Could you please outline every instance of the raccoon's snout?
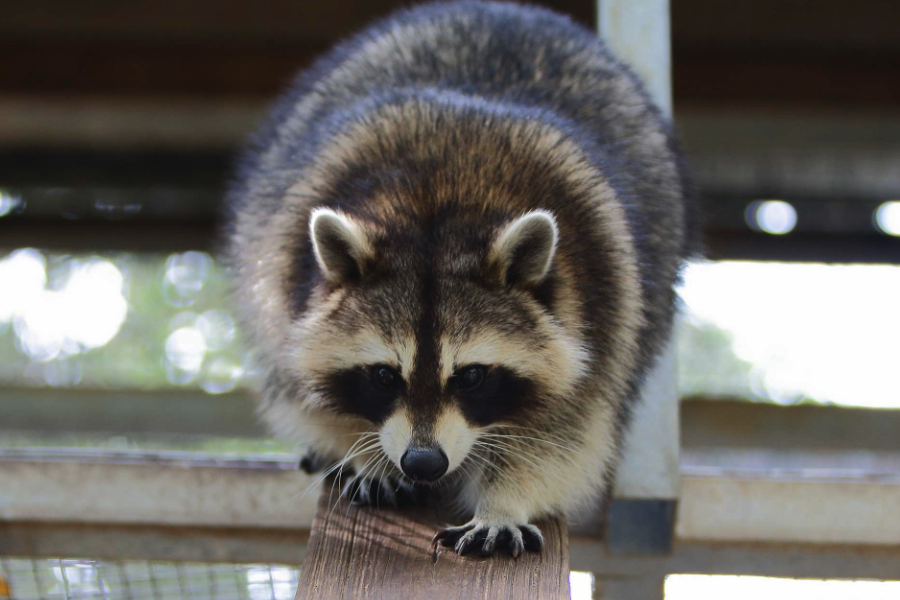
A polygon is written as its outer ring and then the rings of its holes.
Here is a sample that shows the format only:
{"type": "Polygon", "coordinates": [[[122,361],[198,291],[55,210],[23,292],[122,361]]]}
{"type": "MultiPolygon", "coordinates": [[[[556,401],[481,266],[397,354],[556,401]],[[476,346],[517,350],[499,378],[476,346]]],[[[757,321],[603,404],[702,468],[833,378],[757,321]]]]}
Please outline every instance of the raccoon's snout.
{"type": "Polygon", "coordinates": [[[434,482],[447,472],[449,465],[449,461],[444,451],[437,446],[422,448],[409,447],[401,458],[401,469],[406,476],[417,481],[434,482]]]}

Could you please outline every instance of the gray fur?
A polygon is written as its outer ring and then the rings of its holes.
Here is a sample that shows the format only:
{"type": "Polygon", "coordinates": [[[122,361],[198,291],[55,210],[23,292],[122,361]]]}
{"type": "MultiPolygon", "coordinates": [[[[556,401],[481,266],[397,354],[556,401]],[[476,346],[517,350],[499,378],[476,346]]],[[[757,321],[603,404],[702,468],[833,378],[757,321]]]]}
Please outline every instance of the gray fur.
{"type": "Polygon", "coordinates": [[[264,372],[263,413],[278,431],[298,439],[326,436],[316,450],[338,459],[351,448],[337,433],[379,431],[382,455],[372,457],[380,472],[354,461],[362,477],[402,481],[397,454],[405,443],[460,448],[447,477],[474,520],[444,538],[463,552],[477,543],[493,551],[497,540],[477,533],[505,531],[529,549],[529,522],[545,513],[571,510],[607,492],[633,402],[649,366],[670,335],[676,281],[683,260],[697,247],[695,214],[669,124],[654,107],[634,75],[613,58],[592,33],[547,10],[495,3],[459,2],[424,6],[392,15],[334,49],[299,77],[249,148],[229,196],[231,215],[229,255],[242,322],[264,372]],[[344,248],[340,236],[328,236],[328,261],[317,260],[310,231],[311,213],[324,207],[352,223],[362,237],[344,248]],[[516,220],[535,210],[551,215],[525,232],[532,242],[503,254],[503,234],[516,220]],[[476,393],[458,390],[456,374],[468,358],[487,367],[488,377],[476,393]],[[389,394],[367,379],[376,360],[400,373],[403,385],[389,394]],[[323,264],[335,264],[340,276],[325,276],[323,264]]]}

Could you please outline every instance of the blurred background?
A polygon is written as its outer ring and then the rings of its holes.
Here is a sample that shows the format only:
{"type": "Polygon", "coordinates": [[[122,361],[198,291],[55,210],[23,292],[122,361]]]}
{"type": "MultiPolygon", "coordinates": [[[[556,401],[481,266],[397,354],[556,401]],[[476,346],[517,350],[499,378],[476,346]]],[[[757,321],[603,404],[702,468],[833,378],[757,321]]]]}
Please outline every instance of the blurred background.
{"type": "MultiPolygon", "coordinates": [[[[0,22],[0,449],[9,455],[29,449],[178,452],[285,460],[294,451],[269,438],[254,420],[246,383],[253,377],[230,306],[222,267],[216,258],[217,215],[236,150],[296,72],[338,39],[401,3],[381,0],[227,2],[186,0],[177,3],[35,0],[7,7],[0,22]]],[[[838,470],[895,476],[900,468],[900,250],[900,6],[893,0],[806,0],[676,0],[671,11],[674,112],[706,218],[707,261],[689,266],[680,292],[685,311],[678,328],[683,470],[715,468],[838,470]]],[[[147,565],[19,558],[0,558],[0,573],[21,582],[19,597],[64,598],[83,579],[82,597],[146,597],[135,591],[116,596],[129,579],[150,597],[181,597],[151,587],[164,579],[184,594],[193,581],[219,581],[207,569],[187,574],[168,564],[151,577],[147,565]]],[[[236,592],[191,591],[186,597],[292,598],[297,568],[243,565],[222,574],[236,592]]],[[[543,3],[595,28],[594,2],[561,0],[543,3]]],[[[668,598],[704,597],[673,584],[668,598]]]]}

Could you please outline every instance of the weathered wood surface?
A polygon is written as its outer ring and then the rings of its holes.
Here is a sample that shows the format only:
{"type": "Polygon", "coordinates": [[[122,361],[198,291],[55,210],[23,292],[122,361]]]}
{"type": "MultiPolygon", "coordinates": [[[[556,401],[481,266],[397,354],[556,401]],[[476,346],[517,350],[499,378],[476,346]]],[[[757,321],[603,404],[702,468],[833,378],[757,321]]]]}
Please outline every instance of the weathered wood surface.
{"type": "Polygon", "coordinates": [[[432,545],[431,540],[442,524],[435,511],[412,512],[353,507],[343,501],[335,505],[326,488],[321,495],[305,562],[301,572],[296,599],[382,598],[427,600],[433,598],[443,600],[454,598],[569,599],[568,537],[565,520],[558,518],[542,521],[539,525],[544,535],[545,547],[541,553],[526,552],[517,560],[501,554],[485,559],[474,553],[461,558],[451,549],[432,545]]]}

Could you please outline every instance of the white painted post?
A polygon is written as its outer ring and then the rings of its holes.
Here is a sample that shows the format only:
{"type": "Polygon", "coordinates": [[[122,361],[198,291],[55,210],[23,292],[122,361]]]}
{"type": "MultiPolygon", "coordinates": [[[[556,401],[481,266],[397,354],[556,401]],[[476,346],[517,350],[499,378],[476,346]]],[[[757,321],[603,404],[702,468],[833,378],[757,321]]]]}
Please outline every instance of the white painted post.
{"type": "MultiPolygon", "coordinates": [[[[609,534],[612,552],[656,552],[665,551],[673,533],[675,506],[680,493],[679,456],[679,414],[675,346],[671,341],[651,372],[645,386],[623,449],[623,461],[619,468],[609,518],[609,534]]],[[[672,114],[669,0],[597,0],[598,31],[614,55],[633,68],[643,80],[652,98],[668,117],[672,114]]]]}
{"type": "Polygon", "coordinates": [[[666,115],[672,115],[671,54],[669,0],[597,0],[598,33],[615,55],[635,70],[644,81],[653,99],[666,115]]]}
{"type": "Polygon", "coordinates": [[[642,397],[635,410],[633,420],[623,450],[623,459],[617,474],[614,492],[616,498],[633,499],[677,500],[680,494],[679,452],[680,448],[679,413],[679,397],[677,387],[677,360],[673,340],[668,345],[651,372],[642,391],[642,397]]]}

